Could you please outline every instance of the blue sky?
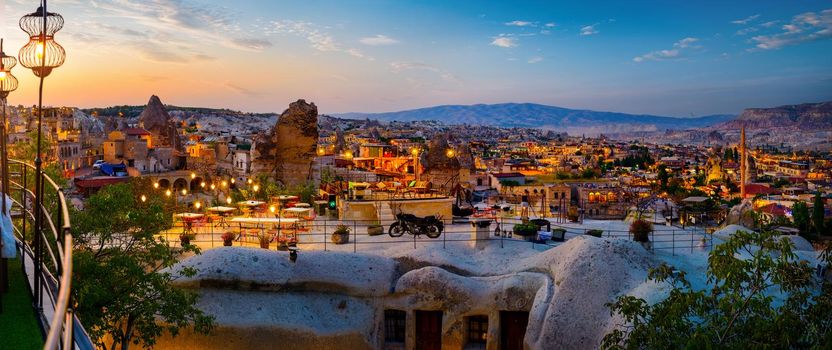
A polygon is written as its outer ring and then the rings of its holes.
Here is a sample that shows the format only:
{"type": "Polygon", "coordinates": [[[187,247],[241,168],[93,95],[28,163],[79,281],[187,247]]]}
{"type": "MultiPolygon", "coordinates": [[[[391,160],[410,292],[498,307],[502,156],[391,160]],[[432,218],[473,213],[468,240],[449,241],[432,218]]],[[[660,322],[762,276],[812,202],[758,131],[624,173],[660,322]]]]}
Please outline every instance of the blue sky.
{"type": "MultiPolygon", "coordinates": [[[[150,94],[157,94],[169,104],[230,108],[248,111],[280,111],[292,100],[303,98],[316,102],[322,112],[378,112],[445,104],[535,102],[565,107],[677,116],[740,112],[744,108],[832,100],[832,1],[336,1],[54,0],[49,9],[63,14],[68,24],[55,38],[68,49],[68,62],[51,76],[52,103],[87,107],[107,105],[144,103],[150,94]]],[[[26,40],[17,26],[18,17],[35,9],[37,1],[0,0],[0,35],[7,38],[6,53],[14,53],[26,40]]],[[[21,90],[10,96],[10,103],[33,103],[36,84],[30,73],[17,68],[15,74],[21,78],[21,90]]]]}

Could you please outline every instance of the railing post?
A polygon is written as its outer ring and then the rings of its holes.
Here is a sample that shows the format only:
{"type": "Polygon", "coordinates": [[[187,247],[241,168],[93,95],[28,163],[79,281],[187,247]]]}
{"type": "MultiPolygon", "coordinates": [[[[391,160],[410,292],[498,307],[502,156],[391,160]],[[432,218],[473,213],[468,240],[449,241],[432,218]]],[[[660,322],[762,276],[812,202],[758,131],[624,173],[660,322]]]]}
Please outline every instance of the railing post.
{"type": "Polygon", "coordinates": [[[327,242],[326,238],[327,234],[327,225],[328,219],[326,216],[323,221],[324,223],[323,235],[323,239],[324,251],[327,251],[327,242]]]}
{"type": "Polygon", "coordinates": [[[357,220],[353,220],[353,237],[354,249],[354,253],[358,252],[357,251],[357,220]]]}

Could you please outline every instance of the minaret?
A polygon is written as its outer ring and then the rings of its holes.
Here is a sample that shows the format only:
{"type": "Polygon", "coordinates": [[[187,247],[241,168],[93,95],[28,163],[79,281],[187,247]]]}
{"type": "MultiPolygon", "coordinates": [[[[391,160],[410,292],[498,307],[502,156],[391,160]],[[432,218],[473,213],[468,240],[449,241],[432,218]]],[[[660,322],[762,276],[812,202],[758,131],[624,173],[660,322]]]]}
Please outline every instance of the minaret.
{"type": "Polygon", "coordinates": [[[743,124],[741,131],[740,150],[741,154],[741,158],[740,181],[741,197],[743,200],[746,196],[747,170],[747,157],[746,138],[745,127],[743,124]]]}

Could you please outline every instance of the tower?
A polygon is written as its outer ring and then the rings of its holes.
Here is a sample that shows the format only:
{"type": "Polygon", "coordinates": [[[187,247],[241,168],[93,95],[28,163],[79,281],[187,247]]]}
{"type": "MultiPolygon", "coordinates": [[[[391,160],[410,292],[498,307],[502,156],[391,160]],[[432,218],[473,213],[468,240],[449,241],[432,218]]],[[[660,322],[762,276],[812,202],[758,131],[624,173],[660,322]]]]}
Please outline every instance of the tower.
{"type": "Polygon", "coordinates": [[[740,146],[741,158],[740,179],[740,183],[741,197],[743,200],[746,196],[746,187],[748,171],[747,166],[747,156],[746,139],[745,126],[743,125],[741,129],[741,135],[740,146]]]}

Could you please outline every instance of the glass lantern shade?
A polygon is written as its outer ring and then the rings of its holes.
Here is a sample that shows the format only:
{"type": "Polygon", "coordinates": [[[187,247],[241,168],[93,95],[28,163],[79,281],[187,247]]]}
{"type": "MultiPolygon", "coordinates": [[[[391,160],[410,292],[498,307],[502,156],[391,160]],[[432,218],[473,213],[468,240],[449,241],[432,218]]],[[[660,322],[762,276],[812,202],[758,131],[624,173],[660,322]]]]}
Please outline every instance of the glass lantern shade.
{"type": "MultiPolygon", "coordinates": [[[[19,27],[31,37],[38,37],[44,29],[43,20],[44,22],[44,11],[43,7],[39,7],[35,12],[25,15],[19,20],[19,27]]],[[[56,13],[46,12],[46,22],[45,35],[49,38],[53,37],[64,25],[64,20],[62,16],[56,13]]]]}
{"type": "Polygon", "coordinates": [[[3,40],[0,38],[0,98],[4,98],[8,96],[9,92],[16,90],[18,86],[18,80],[11,74],[11,70],[17,63],[16,59],[12,56],[7,56],[3,50],[3,40]]]}
{"type": "Polygon", "coordinates": [[[54,35],[64,26],[64,20],[62,16],[58,14],[45,11],[43,7],[39,7],[35,12],[26,15],[21,18],[19,22],[20,28],[30,36],[29,42],[20,50],[18,57],[22,66],[31,69],[36,76],[41,77],[48,76],[54,68],[61,66],[64,62],[66,54],[64,49],[54,41],[54,35]]]}
{"type": "Polygon", "coordinates": [[[30,38],[28,43],[20,50],[19,55],[21,65],[32,70],[37,77],[48,76],[54,68],[61,66],[64,62],[66,54],[62,46],[56,43],[51,37],[47,37],[45,43],[37,37],[30,38]]]}

